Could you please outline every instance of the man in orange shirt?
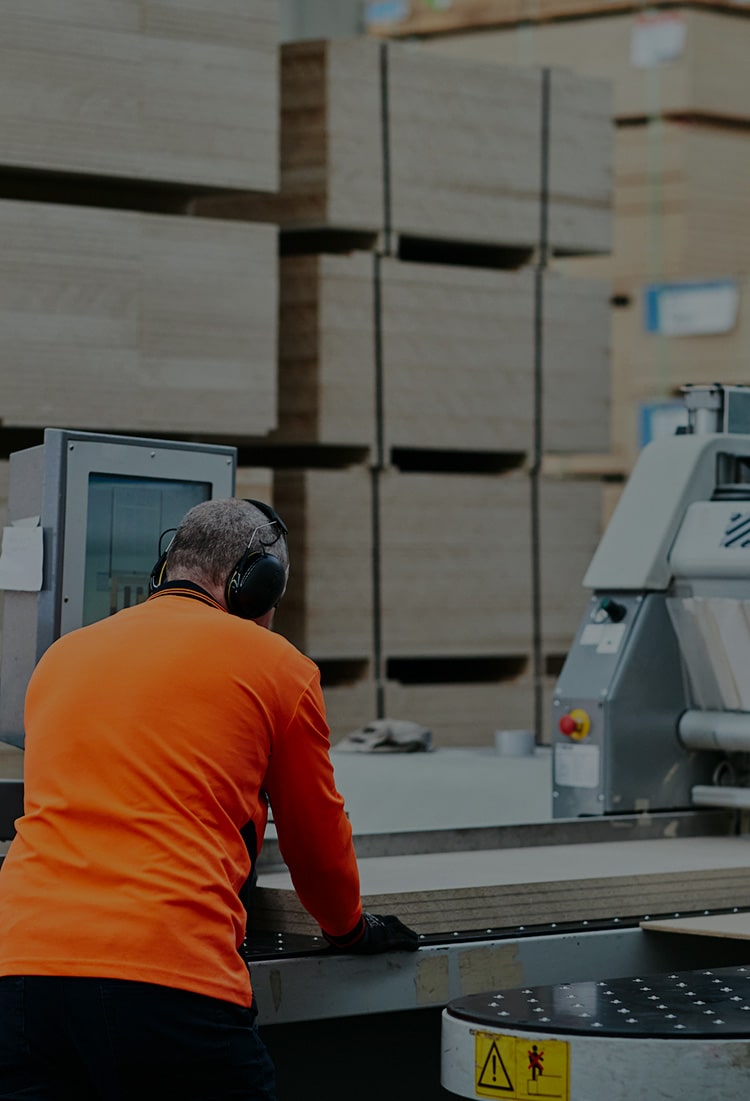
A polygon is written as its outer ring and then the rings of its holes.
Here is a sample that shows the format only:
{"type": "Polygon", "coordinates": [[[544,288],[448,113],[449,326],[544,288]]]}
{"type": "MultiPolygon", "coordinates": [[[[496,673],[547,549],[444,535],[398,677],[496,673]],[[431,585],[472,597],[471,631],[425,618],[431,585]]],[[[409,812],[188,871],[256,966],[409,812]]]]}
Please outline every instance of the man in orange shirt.
{"type": "Polygon", "coordinates": [[[417,936],[394,917],[363,914],[351,830],[329,758],[329,737],[317,667],[270,627],[289,572],[285,525],[269,505],[234,499],[201,503],[187,513],[152,575],[148,601],[62,637],[42,656],[26,693],[25,811],[0,874],[0,1099],[88,1101],[273,1099],[273,1065],[256,1031],[249,973],[241,954],[246,914],[241,899],[262,840],[270,800],[280,846],[299,897],[331,945],[353,953],[417,948],[417,936]]]}

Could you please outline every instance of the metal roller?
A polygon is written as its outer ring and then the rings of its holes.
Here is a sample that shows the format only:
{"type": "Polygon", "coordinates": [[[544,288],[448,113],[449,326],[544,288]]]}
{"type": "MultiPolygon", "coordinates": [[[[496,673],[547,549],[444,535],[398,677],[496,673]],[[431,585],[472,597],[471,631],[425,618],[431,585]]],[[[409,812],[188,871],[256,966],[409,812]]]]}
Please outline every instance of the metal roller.
{"type": "Polygon", "coordinates": [[[726,752],[750,752],[750,713],[743,712],[703,711],[690,710],[683,713],[678,722],[678,735],[683,745],[688,749],[711,750],[722,750],[726,752]]]}

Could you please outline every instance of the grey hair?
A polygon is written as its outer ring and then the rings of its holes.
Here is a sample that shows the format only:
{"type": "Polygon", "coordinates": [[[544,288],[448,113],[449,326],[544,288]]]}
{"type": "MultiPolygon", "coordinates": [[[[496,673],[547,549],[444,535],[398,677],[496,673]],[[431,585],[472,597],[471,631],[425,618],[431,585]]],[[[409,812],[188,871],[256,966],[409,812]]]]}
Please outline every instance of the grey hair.
{"type": "Polygon", "coordinates": [[[191,508],[180,522],[168,551],[165,574],[168,580],[181,579],[223,587],[231,571],[251,543],[254,548],[265,549],[276,557],[288,568],[289,560],[286,539],[279,525],[255,505],[237,498],[206,501],[191,508]]]}

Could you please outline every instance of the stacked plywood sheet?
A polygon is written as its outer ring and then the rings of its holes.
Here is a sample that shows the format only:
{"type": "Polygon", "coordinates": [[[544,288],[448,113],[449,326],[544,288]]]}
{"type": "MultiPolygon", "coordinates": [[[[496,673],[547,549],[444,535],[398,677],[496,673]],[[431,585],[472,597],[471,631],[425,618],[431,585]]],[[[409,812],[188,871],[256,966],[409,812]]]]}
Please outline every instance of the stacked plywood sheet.
{"type": "Polygon", "coordinates": [[[538,244],[541,209],[543,150],[549,132],[550,189],[548,203],[550,240],[559,248],[579,252],[606,252],[611,244],[609,129],[612,111],[608,85],[567,74],[554,74],[551,101],[556,104],[548,120],[543,119],[543,73],[454,62],[401,44],[387,45],[366,39],[292,44],[283,47],[281,193],[278,199],[198,200],[194,209],[231,216],[270,217],[289,228],[345,230],[486,245],[532,249],[538,244]],[[579,154],[569,155],[572,140],[579,154]]]}
{"type": "Polygon", "coordinates": [[[570,74],[510,71],[429,57],[425,51],[364,40],[289,44],[282,63],[282,184],[279,196],[197,197],[190,209],[227,218],[267,218],[282,226],[278,425],[267,437],[280,455],[303,444],[307,470],[276,470],[274,500],[292,529],[292,576],[275,626],[324,666],[324,685],[335,737],[370,720],[381,703],[392,717],[441,718],[440,745],[489,740],[498,722],[533,727],[532,626],[532,482],[527,470],[497,473],[525,461],[539,445],[556,450],[602,450],[608,445],[608,287],[602,282],[573,281],[540,269],[512,270],[551,244],[560,252],[598,253],[611,245],[611,105],[605,85],[570,74]],[[505,657],[515,662],[513,677],[488,674],[486,662],[505,657]],[[322,470],[323,466],[352,460],[356,448],[372,465],[322,470]],[[507,719],[496,718],[498,696],[506,701],[507,719]],[[465,679],[465,661],[476,662],[471,682],[465,679]]]}
{"type": "MultiPolygon", "coordinates": [[[[489,744],[498,725],[533,727],[532,626],[532,485],[525,470],[506,474],[406,473],[393,468],[380,472],[377,480],[362,466],[340,470],[275,471],[273,501],[290,527],[290,585],[277,613],[276,628],[322,664],[344,667],[343,680],[328,687],[335,739],[374,717],[376,701],[372,665],[375,631],[380,636],[384,666],[389,670],[384,690],[385,710],[391,718],[408,718],[433,728],[437,745],[489,744]],[[380,572],[376,597],[372,577],[373,508],[377,494],[380,572]]],[[[542,481],[542,577],[544,650],[549,656],[565,653],[576,631],[586,599],[580,582],[599,539],[602,511],[600,483],[549,478],[542,481]]]]}
{"type": "Polygon", "coordinates": [[[337,470],[276,470],[274,477],[274,503],[289,528],[290,575],[287,590],[277,612],[275,627],[301,649],[316,659],[370,659],[373,644],[372,527],[372,506],[370,472],[362,466],[337,470]]]}
{"type": "MultiPolygon", "coordinates": [[[[438,34],[421,43],[428,52],[483,63],[562,66],[593,77],[610,76],[614,79],[616,115],[620,121],[616,136],[614,188],[615,230],[612,256],[554,261],[565,274],[611,279],[614,292],[611,446],[624,473],[630,469],[645,438],[641,425],[642,407],[674,399],[681,383],[710,381],[743,382],[749,379],[743,356],[746,259],[744,244],[750,156],[746,127],[750,113],[745,92],[745,61],[750,40],[750,22],[732,5],[665,5],[658,10],[612,13],[611,5],[589,18],[545,20],[549,5],[543,3],[524,24],[507,25],[517,17],[497,18],[498,26],[482,33],[438,34]],[[668,295],[671,315],[663,324],[647,314],[641,302],[668,295]],[[734,296],[739,304],[729,321],[726,302],[734,296]],[[704,294],[702,287],[730,286],[726,292],[704,294]]],[[[450,30],[450,16],[465,15],[464,28],[504,5],[476,4],[452,5],[442,29],[450,30]]],[[[562,5],[557,16],[573,16],[576,5],[562,5]]]]}
{"type": "Polygon", "coordinates": [[[437,748],[447,746],[478,746],[491,744],[495,729],[530,729],[534,712],[533,685],[531,675],[527,672],[514,679],[464,684],[410,684],[388,681],[385,687],[385,706],[387,714],[422,724],[432,731],[432,745],[437,748]]]}
{"type": "Polygon", "coordinates": [[[614,83],[614,112],[618,119],[644,119],[655,115],[706,116],[743,120],[749,116],[743,69],[750,46],[750,21],[703,8],[675,8],[614,14],[608,13],[582,20],[561,20],[536,25],[528,24],[486,31],[481,34],[441,35],[422,44],[426,50],[466,61],[525,66],[554,66],[614,83]]]}
{"type": "Polygon", "coordinates": [[[386,448],[436,448],[475,451],[530,452],[534,442],[535,324],[537,307],[542,308],[542,435],[545,448],[556,451],[605,451],[608,446],[609,354],[609,308],[607,283],[548,275],[538,284],[533,271],[512,272],[375,259],[368,254],[287,257],[281,260],[279,395],[279,428],[271,436],[277,442],[372,446],[376,435],[376,358],[382,357],[382,427],[386,448]]]}
{"type": "Polygon", "coordinates": [[[274,228],[120,211],[5,201],[0,203],[0,359],[3,381],[0,397],[0,417],[4,426],[43,426],[54,424],[107,431],[236,433],[241,436],[264,432],[275,423],[276,329],[276,245],[274,228]]]}
{"type": "Polygon", "coordinates": [[[540,556],[541,578],[541,628],[545,655],[565,655],[569,649],[587,605],[589,594],[581,583],[603,532],[602,487],[599,479],[579,479],[543,477],[540,482],[540,556]]]}
{"type": "Polygon", "coordinates": [[[577,260],[565,270],[621,280],[626,278],[707,275],[743,270],[742,227],[746,219],[746,183],[750,167],[750,146],[742,129],[710,125],[707,120],[745,122],[750,116],[744,85],[744,61],[750,41],[750,21],[703,10],[677,9],[654,16],[633,14],[428,39],[420,48],[439,56],[516,66],[560,65],[593,76],[614,75],[617,118],[650,123],[618,128],[614,164],[615,233],[612,257],[577,260]],[[672,52],[657,52],[666,19],[676,37],[672,52]],[[648,54],[648,33],[656,36],[652,54],[648,54]]]}
{"type": "MultiPolygon", "coordinates": [[[[435,934],[652,915],[750,905],[750,850],[742,838],[678,838],[498,849],[484,851],[360,858],[359,864],[364,908],[377,913],[395,913],[420,934],[435,934]]],[[[320,930],[296,898],[288,873],[262,874],[254,901],[250,929],[318,935],[320,930]]]]}
{"type": "Polygon", "coordinates": [[[152,0],[92,4],[83,0],[14,0],[3,5],[3,32],[0,44],[0,162],[2,166],[182,184],[274,191],[278,181],[278,17],[276,0],[199,0],[188,5],[152,0]]]}
{"type": "MultiPolygon", "coordinates": [[[[616,13],[622,11],[638,11],[643,5],[635,0],[451,0],[447,3],[435,3],[430,0],[409,0],[404,4],[395,5],[376,0],[367,0],[365,8],[365,20],[371,34],[384,36],[445,35],[455,32],[488,28],[508,24],[512,25],[538,22],[569,17],[616,13]]],[[[724,10],[741,10],[745,7],[744,0],[703,0],[702,7],[724,10]]],[[[670,9],[676,0],[660,0],[660,8],[670,9]]]]}
{"type": "Polygon", "coordinates": [[[253,467],[239,466],[236,471],[235,490],[236,496],[245,499],[252,499],[264,501],[269,503],[273,503],[273,473],[271,469],[266,467],[253,467]]]}
{"type": "Polygon", "coordinates": [[[328,444],[372,447],[375,441],[375,286],[374,257],[367,253],[348,256],[322,255],[283,257],[280,263],[279,362],[279,426],[271,438],[282,443],[328,444]]]}
{"type": "Polygon", "coordinates": [[[647,125],[622,128],[618,133],[615,163],[615,234],[612,258],[605,260],[584,258],[575,261],[575,270],[581,274],[611,277],[617,293],[635,279],[708,278],[743,272],[747,266],[744,231],[747,220],[747,195],[750,178],[750,144],[743,130],[656,120],[647,125]]]}
{"type": "MultiPolygon", "coordinates": [[[[327,719],[331,734],[331,742],[334,744],[377,717],[377,699],[375,682],[368,668],[362,677],[356,678],[340,678],[334,683],[323,682],[323,690],[327,719]]],[[[323,672],[325,677],[327,667],[323,665],[323,672]]]]}
{"type": "Polygon", "coordinates": [[[527,474],[520,472],[506,475],[414,474],[386,471],[381,483],[382,631],[384,651],[391,657],[423,657],[529,653],[532,635],[531,522],[530,488],[527,474]]]}

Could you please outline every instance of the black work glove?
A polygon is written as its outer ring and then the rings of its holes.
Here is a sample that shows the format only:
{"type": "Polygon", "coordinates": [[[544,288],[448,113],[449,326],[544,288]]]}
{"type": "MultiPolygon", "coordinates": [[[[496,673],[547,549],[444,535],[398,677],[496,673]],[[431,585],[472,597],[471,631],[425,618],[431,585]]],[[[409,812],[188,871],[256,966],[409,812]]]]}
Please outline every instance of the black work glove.
{"type": "Polygon", "coordinates": [[[345,952],[364,954],[373,954],[391,951],[416,951],[418,947],[418,934],[406,926],[394,915],[380,916],[364,912],[357,926],[343,937],[335,937],[323,932],[325,938],[331,946],[345,952]]]}

